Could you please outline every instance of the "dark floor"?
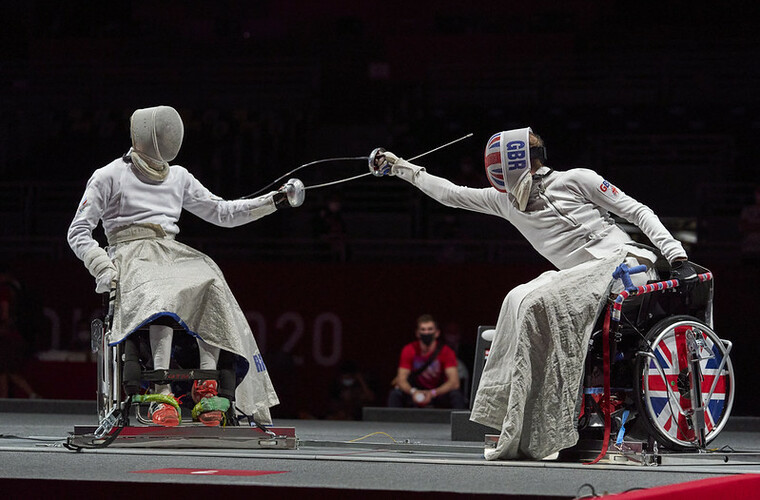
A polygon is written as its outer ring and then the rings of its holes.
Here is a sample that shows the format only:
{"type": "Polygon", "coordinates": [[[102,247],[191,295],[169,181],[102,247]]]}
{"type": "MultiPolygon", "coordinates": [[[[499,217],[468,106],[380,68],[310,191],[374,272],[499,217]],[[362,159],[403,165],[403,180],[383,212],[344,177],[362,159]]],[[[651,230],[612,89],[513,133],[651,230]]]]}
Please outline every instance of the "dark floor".
{"type": "Polygon", "coordinates": [[[533,462],[486,462],[482,456],[482,443],[451,441],[451,425],[441,423],[353,422],[309,420],[277,421],[276,426],[295,426],[300,446],[291,450],[242,449],[143,449],[110,447],[102,450],[68,451],[61,444],[75,425],[93,425],[97,423],[94,413],[76,413],[77,407],[61,403],[62,413],[42,413],[52,405],[38,406],[41,412],[32,412],[33,404],[16,413],[12,400],[0,400],[0,483],[4,491],[22,493],[33,484],[35,494],[56,495],[63,491],[77,491],[81,488],[113,496],[130,490],[111,486],[133,482],[136,489],[147,483],[171,483],[176,492],[221,489],[232,494],[247,492],[263,497],[307,493],[329,493],[332,498],[378,498],[391,492],[396,497],[498,495],[571,498],[581,494],[623,491],[671,484],[718,476],[760,472],[760,429],[755,418],[735,419],[711,444],[711,448],[731,447],[743,451],[757,450],[758,454],[724,457],[691,455],[685,458],[670,458],[658,466],[605,464],[593,466],[553,461],[533,462]],[[256,475],[255,471],[276,472],[256,475]]]}

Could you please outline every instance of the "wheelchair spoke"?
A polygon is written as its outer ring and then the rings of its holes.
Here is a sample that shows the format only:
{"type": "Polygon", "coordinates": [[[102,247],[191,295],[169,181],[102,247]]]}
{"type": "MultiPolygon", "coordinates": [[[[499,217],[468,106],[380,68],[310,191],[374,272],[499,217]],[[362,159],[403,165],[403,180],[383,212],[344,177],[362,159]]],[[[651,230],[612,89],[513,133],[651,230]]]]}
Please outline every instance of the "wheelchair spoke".
{"type": "MultiPolygon", "coordinates": [[[[718,368],[716,371],[716,375],[714,378],[708,394],[706,400],[707,402],[711,401],[713,395],[718,383],[719,379],[725,376],[724,371],[727,361],[728,361],[730,352],[732,348],[732,342],[723,339],[723,344],[727,346],[724,351],[718,368]]],[[[708,362],[706,365],[710,363],[708,362]]],[[[709,405],[705,405],[706,407],[709,405]]],[[[704,368],[703,371],[704,374],[704,368]]]]}

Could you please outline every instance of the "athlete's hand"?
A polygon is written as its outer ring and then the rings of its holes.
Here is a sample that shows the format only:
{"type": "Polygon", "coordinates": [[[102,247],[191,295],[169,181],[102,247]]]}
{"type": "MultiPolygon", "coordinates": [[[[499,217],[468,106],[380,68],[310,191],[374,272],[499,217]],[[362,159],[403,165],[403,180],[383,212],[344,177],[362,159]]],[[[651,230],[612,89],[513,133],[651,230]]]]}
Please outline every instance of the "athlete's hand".
{"type": "Polygon", "coordinates": [[[680,283],[692,283],[698,280],[697,272],[690,261],[686,260],[677,260],[671,264],[671,279],[678,279],[680,283]]]}
{"type": "Polygon", "coordinates": [[[369,169],[372,174],[377,177],[388,176],[393,176],[394,174],[392,170],[393,165],[398,161],[398,157],[394,154],[382,148],[377,148],[370,154],[369,161],[369,169]]]}

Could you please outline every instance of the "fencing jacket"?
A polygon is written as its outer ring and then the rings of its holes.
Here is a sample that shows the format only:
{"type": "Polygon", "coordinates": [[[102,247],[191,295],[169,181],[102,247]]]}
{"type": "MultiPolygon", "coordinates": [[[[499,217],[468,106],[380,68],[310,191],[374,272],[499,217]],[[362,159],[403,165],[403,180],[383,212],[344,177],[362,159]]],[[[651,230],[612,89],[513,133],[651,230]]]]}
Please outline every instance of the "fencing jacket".
{"type": "Polygon", "coordinates": [[[401,160],[393,169],[396,175],[413,184],[426,194],[447,206],[500,216],[513,224],[537,251],[559,269],[567,269],[590,260],[606,257],[632,239],[609,217],[611,212],[638,226],[669,262],[686,255],[682,245],[674,239],[651,209],[627,195],[592,170],[580,168],[557,172],[544,166],[534,174],[532,188],[525,212],[519,211],[514,205],[511,197],[491,187],[481,189],[457,186],[447,180],[427,173],[424,168],[401,160]]]}
{"type": "Polygon", "coordinates": [[[98,244],[92,237],[92,232],[101,218],[106,235],[111,235],[118,229],[134,224],[147,223],[160,225],[171,238],[179,233],[178,221],[183,208],[204,220],[219,226],[228,227],[240,226],[276,211],[271,193],[254,199],[238,200],[224,200],[213,194],[183,167],[176,165],[170,166],[170,172],[163,182],[155,183],[139,178],[134,167],[121,159],[117,159],[109,164],[95,171],[87,183],[85,192],[68,232],[68,242],[75,253],[81,260],[89,249],[98,244]]]}

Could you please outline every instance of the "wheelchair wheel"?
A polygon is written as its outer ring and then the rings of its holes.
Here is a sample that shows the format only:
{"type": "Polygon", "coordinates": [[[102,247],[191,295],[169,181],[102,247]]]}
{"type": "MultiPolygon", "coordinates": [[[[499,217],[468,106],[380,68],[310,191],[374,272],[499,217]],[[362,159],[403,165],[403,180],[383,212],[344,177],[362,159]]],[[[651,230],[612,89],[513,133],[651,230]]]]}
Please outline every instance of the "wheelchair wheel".
{"type": "Polygon", "coordinates": [[[667,448],[679,450],[695,448],[699,446],[693,423],[701,420],[701,415],[688,415],[692,409],[702,406],[704,411],[704,444],[708,443],[719,434],[727,422],[731,411],[735,391],[733,367],[725,344],[707,325],[691,316],[674,316],[658,322],[646,335],[647,343],[637,356],[635,376],[637,406],[651,435],[667,448]],[[699,360],[692,365],[688,361],[689,349],[687,345],[690,339],[695,339],[699,360]],[[701,394],[702,404],[693,404],[692,394],[701,394]],[[699,391],[693,390],[691,380],[701,380],[699,391]],[[691,366],[697,366],[699,373],[691,375],[691,366]]]}

